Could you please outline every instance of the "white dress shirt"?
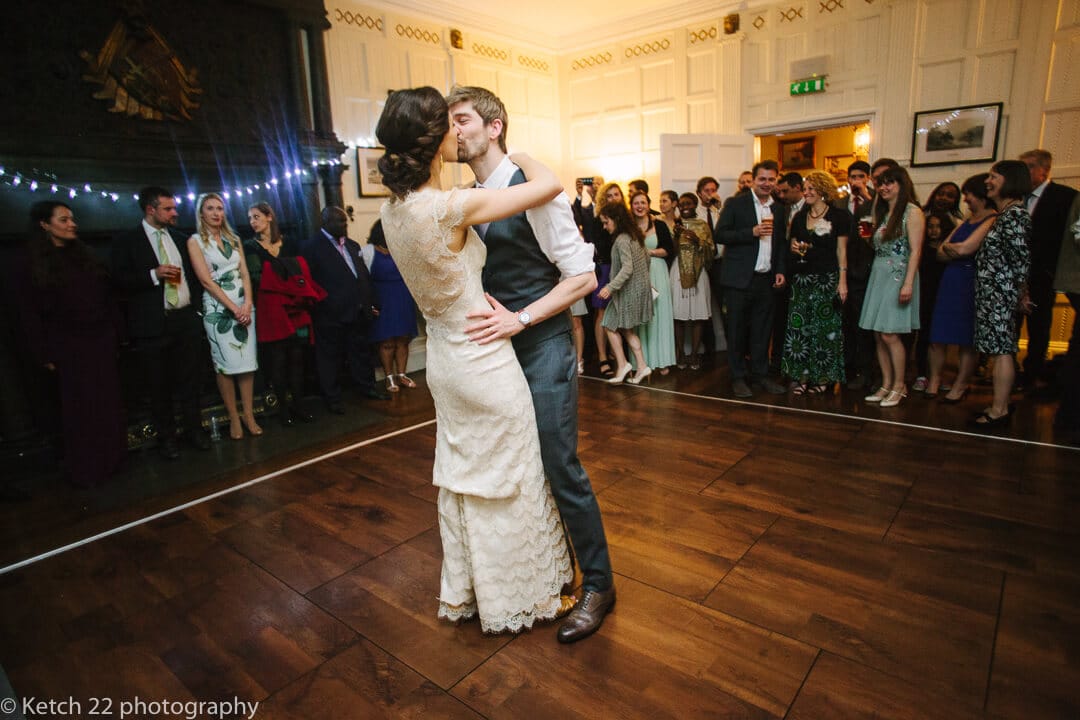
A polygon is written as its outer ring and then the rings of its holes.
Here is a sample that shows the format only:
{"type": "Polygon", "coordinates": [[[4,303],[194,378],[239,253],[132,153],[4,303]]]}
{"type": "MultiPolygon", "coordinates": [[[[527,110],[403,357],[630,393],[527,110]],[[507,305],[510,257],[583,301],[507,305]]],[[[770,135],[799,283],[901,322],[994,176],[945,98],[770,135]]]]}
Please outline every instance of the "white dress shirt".
{"type": "Polygon", "coordinates": [[[1030,214],[1034,213],[1042,194],[1051,180],[1049,178],[1031,191],[1029,196],[1025,200],[1025,204],[1030,214]]]}
{"type": "MultiPolygon", "coordinates": [[[[525,211],[542,253],[558,268],[562,280],[594,271],[593,248],[582,239],[574,218],[569,198],[563,191],[554,199],[540,206],[525,211]]],[[[484,183],[477,183],[477,187],[493,189],[507,188],[513,175],[519,169],[506,155],[484,183]]],[[[488,229],[486,224],[476,228],[480,235],[488,229]]]]}
{"type": "MultiPolygon", "coordinates": [[[[759,249],[754,270],[757,273],[769,272],[771,268],[772,236],[760,237],[759,249]]],[[[762,203],[758,200],[757,196],[752,194],[758,223],[761,224],[762,220],[762,211],[763,207],[768,207],[772,212],[774,204],[773,198],[770,196],[767,202],[762,203]]]]}
{"type": "MultiPolygon", "coordinates": [[[[177,287],[178,293],[178,301],[175,306],[169,305],[163,294],[163,305],[168,310],[175,310],[189,306],[191,302],[191,295],[184,269],[182,258],[170,234],[167,229],[161,229],[162,239],[167,256],[167,264],[174,265],[181,269],[181,281],[177,287]]],[[[144,219],[142,225],[155,257],[159,259],[159,264],[166,264],[160,257],[157,235],[159,230],[151,225],[144,219]]],[[[155,268],[150,270],[151,280],[155,286],[159,286],[162,281],[158,278],[155,268]]]]}

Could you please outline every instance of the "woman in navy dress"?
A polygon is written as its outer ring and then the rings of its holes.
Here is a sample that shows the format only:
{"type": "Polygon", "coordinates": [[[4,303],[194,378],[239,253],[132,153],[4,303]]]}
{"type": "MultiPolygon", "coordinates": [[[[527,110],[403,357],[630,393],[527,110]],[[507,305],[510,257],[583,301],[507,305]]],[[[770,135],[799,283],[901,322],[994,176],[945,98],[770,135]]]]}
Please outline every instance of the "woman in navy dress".
{"type": "Polygon", "coordinates": [[[387,392],[398,393],[401,387],[416,388],[415,382],[406,375],[410,340],[418,334],[416,305],[387,247],[381,219],[373,225],[367,245],[363,248],[362,253],[375,287],[379,312],[374,321],[371,333],[371,341],[378,343],[380,360],[386,377],[387,392]]]}
{"type": "Polygon", "coordinates": [[[993,203],[987,198],[986,181],[988,173],[981,173],[966,180],[962,187],[962,195],[971,215],[950,234],[937,250],[938,260],[948,263],[943,270],[930,325],[929,377],[927,394],[936,394],[939,390],[947,345],[957,345],[959,352],[959,367],[957,376],[943,402],[956,404],[966,396],[978,357],[974,350],[975,298],[975,267],[974,254],[985,237],[996,215],[993,203]],[[969,247],[967,256],[959,257],[956,247],[969,247]]]}

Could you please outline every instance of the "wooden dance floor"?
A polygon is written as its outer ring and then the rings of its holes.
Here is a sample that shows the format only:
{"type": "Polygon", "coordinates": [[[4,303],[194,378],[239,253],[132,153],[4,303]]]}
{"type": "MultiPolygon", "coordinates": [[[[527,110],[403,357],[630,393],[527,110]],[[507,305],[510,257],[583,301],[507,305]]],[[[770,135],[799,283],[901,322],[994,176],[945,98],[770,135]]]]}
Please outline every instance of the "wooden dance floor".
{"type": "MultiPolygon", "coordinates": [[[[616,577],[618,603],[598,635],[569,647],[557,644],[552,623],[515,636],[484,636],[475,622],[455,627],[436,620],[440,548],[431,475],[435,430],[430,400],[423,389],[396,397],[383,421],[315,451],[343,451],[0,575],[0,661],[18,695],[55,700],[75,698],[87,717],[91,698],[127,699],[260,702],[255,718],[780,718],[816,720],[839,718],[1077,718],[1080,714],[1080,508],[1078,449],[885,422],[882,410],[852,416],[730,401],[682,392],[696,388],[669,376],[651,388],[615,387],[587,378],[581,382],[581,455],[602,506],[616,577]]],[[[313,458],[310,450],[251,468],[173,499],[180,504],[313,458]]]]}

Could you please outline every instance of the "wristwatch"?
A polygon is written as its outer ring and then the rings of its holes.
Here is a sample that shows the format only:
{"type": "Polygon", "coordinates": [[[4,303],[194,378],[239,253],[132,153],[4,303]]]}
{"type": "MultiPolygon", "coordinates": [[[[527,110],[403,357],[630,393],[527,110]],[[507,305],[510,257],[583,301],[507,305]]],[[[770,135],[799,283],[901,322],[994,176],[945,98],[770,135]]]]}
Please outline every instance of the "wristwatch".
{"type": "Polygon", "coordinates": [[[517,319],[523,326],[528,327],[532,321],[531,314],[527,311],[523,311],[518,314],[517,319]]]}

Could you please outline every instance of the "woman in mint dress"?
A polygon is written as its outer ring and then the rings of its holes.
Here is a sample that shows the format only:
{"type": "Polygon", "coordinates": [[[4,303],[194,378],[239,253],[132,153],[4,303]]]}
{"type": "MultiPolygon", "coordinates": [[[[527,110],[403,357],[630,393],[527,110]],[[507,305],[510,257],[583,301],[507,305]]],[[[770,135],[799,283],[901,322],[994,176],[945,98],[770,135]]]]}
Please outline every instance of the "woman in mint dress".
{"type": "Polygon", "coordinates": [[[923,212],[918,206],[911,178],[904,168],[894,167],[881,174],[872,220],[877,226],[872,239],[875,255],[859,322],[861,328],[874,331],[877,357],[882,375],[882,385],[876,392],[865,397],[867,403],[880,403],[881,407],[894,407],[906,396],[905,375],[906,351],[900,336],[920,327],[919,318],[918,268],[921,255],[925,224],[923,212]]]}
{"type": "Polygon", "coordinates": [[[649,257],[649,271],[653,300],[653,319],[637,329],[642,344],[646,364],[653,369],[659,369],[662,374],[667,374],[669,367],[676,364],[673,310],[669,266],[675,254],[670,231],[665,222],[656,222],[650,212],[650,199],[646,193],[639,192],[631,195],[631,212],[635,222],[644,234],[646,252],[649,257]]]}
{"type": "Polygon", "coordinates": [[[197,233],[187,240],[193,270],[205,289],[203,296],[203,319],[208,338],[219,391],[230,419],[230,437],[236,440],[242,439],[244,425],[252,435],[261,435],[263,431],[255,420],[253,402],[254,371],[258,368],[251,283],[240,239],[226,219],[223,200],[216,193],[205,193],[198,198],[196,207],[197,233]],[[243,415],[243,426],[236,398],[236,386],[240,389],[243,415]]]}

